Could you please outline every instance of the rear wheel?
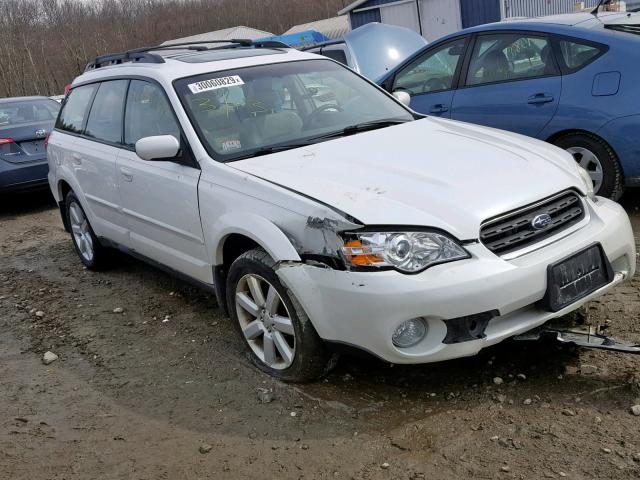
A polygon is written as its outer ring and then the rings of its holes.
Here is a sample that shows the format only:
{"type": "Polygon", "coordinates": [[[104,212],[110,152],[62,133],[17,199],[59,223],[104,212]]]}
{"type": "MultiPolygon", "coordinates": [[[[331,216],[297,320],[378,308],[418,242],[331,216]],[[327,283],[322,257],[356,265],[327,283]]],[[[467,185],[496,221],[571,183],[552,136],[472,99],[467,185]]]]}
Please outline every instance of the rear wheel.
{"type": "Polygon", "coordinates": [[[596,194],[616,200],[620,198],[624,190],[624,177],[617,156],[608,144],[597,136],[585,133],[571,133],[562,136],[555,141],[555,145],[566,150],[572,154],[578,164],[588,172],[592,180],[596,194]]]}
{"type": "Polygon", "coordinates": [[[245,253],[236,259],[230,268],[227,283],[227,301],[230,314],[252,361],[259,369],[284,381],[301,382],[315,379],[327,373],[335,363],[335,358],[318,335],[306,314],[291,292],[280,282],[273,267],[275,263],[267,253],[258,248],[245,253]]]}
{"type": "Polygon", "coordinates": [[[106,250],[99,242],[79,201],[74,193],[71,190],[67,195],[65,201],[67,220],[70,229],[75,250],[83,264],[88,268],[94,270],[99,270],[104,266],[105,258],[107,254],[106,250]]]}

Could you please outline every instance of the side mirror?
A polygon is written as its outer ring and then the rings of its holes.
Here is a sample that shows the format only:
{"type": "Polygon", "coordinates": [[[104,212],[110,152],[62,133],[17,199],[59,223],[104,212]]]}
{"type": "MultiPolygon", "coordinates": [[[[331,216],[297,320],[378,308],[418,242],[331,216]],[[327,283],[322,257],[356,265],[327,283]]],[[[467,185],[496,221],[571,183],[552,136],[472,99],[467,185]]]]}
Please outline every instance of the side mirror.
{"type": "Polygon", "coordinates": [[[147,161],[169,159],[176,157],[178,155],[180,148],[180,143],[173,135],[161,135],[159,136],[152,136],[142,138],[136,142],[135,147],[136,154],[142,159],[147,161]]]}
{"type": "Polygon", "coordinates": [[[406,106],[409,107],[411,102],[411,97],[408,92],[398,90],[393,92],[393,96],[401,103],[406,106]]]}

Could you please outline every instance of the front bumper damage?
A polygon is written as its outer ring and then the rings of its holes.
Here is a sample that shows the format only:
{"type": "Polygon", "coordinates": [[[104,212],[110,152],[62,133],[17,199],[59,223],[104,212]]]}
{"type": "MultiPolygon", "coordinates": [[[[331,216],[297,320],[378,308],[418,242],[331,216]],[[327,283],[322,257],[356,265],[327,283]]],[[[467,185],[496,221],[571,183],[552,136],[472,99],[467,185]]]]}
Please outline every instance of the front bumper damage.
{"type": "Polygon", "coordinates": [[[635,242],[628,217],[619,205],[600,198],[596,204],[589,202],[590,221],[578,230],[539,249],[513,259],[499,258],[480,243],[465,245],[472,258],[436,266],[416,275],[407,275],[394,271],[366,272],[336,270],[327,266],[293,263],[282,264],[276,271],[280,279],[300,302],[319,335],[324,340],[365,351],[391,363],[404,364],[428,363],[475,355],[482,349],[542,326],[577,309],[587,302],[604,294],[634,274],[636,262],[635,242]],[[539,305],[547,290],[547,267],[572,253],[586,248],[595,242],[599,243],[612,266],[613,277],[610,283],[558,311],[549,311],[539,305]],[[422,318],[427,324],[428,332],[422,341],[409,348],[397,348],[392,341],[393,333],[400,323],[412,318],[422,318]]]}
{"type": "Polygon", "coordinates": [[[640,355],[640,344],[633,344],[615,339],[604,334],[604,326],[587,326],[582,328],[568,329],[549,327],[542,327],[514,337],[514,340],[521,341],[537,341],[543,339],[554,340],[562,344],[573,345],[579,347],[605,350],[622,353],[635,354],[640,355]]]}

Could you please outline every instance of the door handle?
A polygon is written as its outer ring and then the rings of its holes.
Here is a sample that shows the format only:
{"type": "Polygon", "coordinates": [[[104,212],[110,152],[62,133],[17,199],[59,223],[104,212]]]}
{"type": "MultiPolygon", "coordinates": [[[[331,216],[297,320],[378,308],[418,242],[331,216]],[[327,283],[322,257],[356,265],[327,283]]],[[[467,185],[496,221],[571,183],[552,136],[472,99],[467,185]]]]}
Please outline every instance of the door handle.
{"type": "Polygon", "coordinates": [[[534,95],[533,95],[528,98],[528,103],[531,104],[535,105],[536,104],[540,104],[549,103],[554,101],[554,97],[552,95],[544,93],[539,93],[534,95]]]}
{"type": "Polygon", "coordinates": [[[447,106],[443,104],[435,104],[430,107],[430,113],[443,113],[448,111],[448,106],[447,106]]]}
{"type": "Polygon", "coordinates": [[[120,172],[122,177],[124,181],[128,182],[132,182],[133,180],[133,173],[129,170],[125,168],[120,168],[120,172]]]}

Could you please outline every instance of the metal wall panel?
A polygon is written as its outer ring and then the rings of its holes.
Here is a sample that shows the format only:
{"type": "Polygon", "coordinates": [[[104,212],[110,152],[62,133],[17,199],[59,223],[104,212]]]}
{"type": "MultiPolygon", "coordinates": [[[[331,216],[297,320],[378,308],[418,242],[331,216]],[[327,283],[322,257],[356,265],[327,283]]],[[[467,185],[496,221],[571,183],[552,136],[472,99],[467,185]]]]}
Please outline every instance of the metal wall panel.
{"type": "Polygon", "coordinates": [[[359,12],[352,12],[348,15],[350,15],[351,28],[354,29],[371,22],[381,22],[380,9],[376,8],[359,12]]]}
{"type": "Polygon", "coordinates": [[[462,28],[466,28],[487,23],[496,22],[501,20],[500,0],[460,0],[461,15],[462,21],[462,28]]]}
{"type": "MultiPolygon", "coordinates": [[[[575,12],[575,6],[578,0],[503,0],[504,6],[504,18],[515,17],[533,17],[569,13],[575,12]]],[[[583,0],[586,7],[594,7],[598,4],[598,0],[583,0]]]]}
{"type": "Polygon", "coordinates": [[[381,6],[379,9],[382,23],[408,28],[420,34],[420,23],[418,19],[418,14],[417,5],[411,1],[407,3],[394,4],[387,6],[381,6]]]}

